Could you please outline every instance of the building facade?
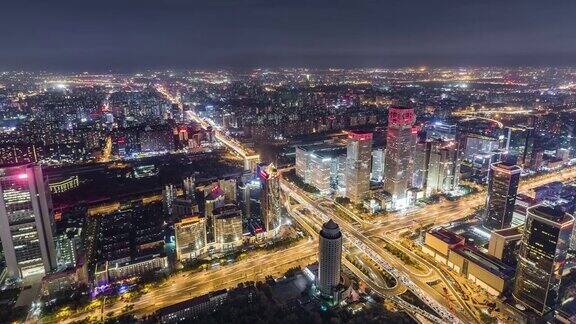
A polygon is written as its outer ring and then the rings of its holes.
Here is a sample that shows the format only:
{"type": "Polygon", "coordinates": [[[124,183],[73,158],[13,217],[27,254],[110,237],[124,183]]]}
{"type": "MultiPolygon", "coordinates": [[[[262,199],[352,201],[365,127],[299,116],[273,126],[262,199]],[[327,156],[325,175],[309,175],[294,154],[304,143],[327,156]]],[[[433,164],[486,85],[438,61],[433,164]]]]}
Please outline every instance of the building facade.
{"type": "Polygon", "coordinates": [[[55,269],[57,265],[53,234],[52,207],[51,199],[47,180],[43,175],[41,167],[33,164],[24,165],[0,169],[0,239],[1,239],[9,277],[22,279],[33,276],[46,274],[55,269]]]}
{"type": "Polygon", "coordinates": [[[214,210],[214,233],[216,249],[220,251],[227,251],[235,248],[242,244],[243,239],[242,212],[235,204],[227,204],[214,210]]]}
{"type": "Polygon", "coordinates": [[[527,218],[518,256],[518,265],[513,295],[516,300],[540,315],[544,315],[555,308],[557,304],[561,278],[574,223],[574,217],[566,213],[546,205],[537,205],[528,209],[527,218]]]}
{"type": "Polygon", "coordinates": [[[426,174],[427,178],[425,184],[426,195],[429,196],[433,194],[450,192],[458,189],[460,176],[460,164],[457,141],[451,140],[453,141],[436,140],[431,143],[431,150],[428,159],[428,165],[426,169],[426,174]]]}
{"type": "Polygon", "coordinates": [[[206,218],[197,215],[184,218],[174,225],[175,231],[176,257],[179,261],[195,258],[202,254],[207,244],[206,222],[206,218]]]}
{"type": "Polygon", "coordinates": [[[360,202],[368,194],[370,187],[370,176],[372,145],[372,133],[366,132],[349,132],[348,137],[346,168],[346,197],[350,199],[353,202],[360,202]]]}
{"type": "Polygon", "coordinates": [[[492,230],[496,230],[510,227],[514,210],[515,203],[521,172],[521,168],[516,165],[503,162],[492,164],[490,168],[486,209],[484,224],[485,227],[492,230]]]}
{"type": "Polygon", "coordinates": [[[394,208],[398,207],[402,207],[406,205],[406,192],[410,185],[412,177],[414,147],[416,140],[416,135],[413,126],[415,122],[415,114],[413,108],[403,107],[390,107],[388,115],[387,143],[385,160],[384,181],[384,189],[391,194],[394,208]]]}
{"type": "Polygon", "coordinates": [[[259,174],[262,188],[261,189],[261,205],[262,217],[266,232],[273,234],[281,226],[282,205],[280,195],[280,178],[277,170],[273,163],[265,167],[259,168],[259,174]]]}
{"type": "Polygon", "coordinates": [[[332,220],[327,221],[329,222],[324,223],[321,232],[320,230],[319,249],[318,288],[322,295],[329,297],[333,297],[336,287],[340,284],[341,270],[342,244],[342,234],[338,225],[332,220]]]}

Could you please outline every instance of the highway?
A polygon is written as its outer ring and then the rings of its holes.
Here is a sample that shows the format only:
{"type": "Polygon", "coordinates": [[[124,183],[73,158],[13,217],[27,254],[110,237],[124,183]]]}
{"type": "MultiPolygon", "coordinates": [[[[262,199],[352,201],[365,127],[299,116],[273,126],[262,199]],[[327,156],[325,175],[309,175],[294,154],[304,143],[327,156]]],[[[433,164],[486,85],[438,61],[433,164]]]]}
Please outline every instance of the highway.
{"type": "MultiPolygon", "coordinates": [[[[189,117],[197,123],[205,130],[211,127],[214,131],[214,137],[221,143],[243,158],[244,162],[244,168],[247,172],[253,170],[258,163],[260,163],[260,155],[248,148],[238,141],[222,132],[216,124],[210,121],[209,122],[190,110],[187,116],[189,117]]],[[[161,85],[156,85],[156,90],[172,103],[178,105],[179,109],[183,109],[183,105],[180,98],[172,95],[166,88],[161,85]]]]}
{"type": "MultiPolygon", "coordinates": [[[[414,293],[437,312],[441,316],[442,320],[452,323],[457,323],[461,322],[458,318],[460,317],[466,318],[463,313],[456,317],[450,312],[446,306],[436,301],[445,302],[443,298],[437,297],[433,298],[429,295],[439,295],[431,287],[419,280],[414,280],[414,276],[412,272],[406,269],[404,264],[392,257],[379,246],[363,234],[346,220],[343,219],[331,210],[322,208],[318,202],[311,198],[303,191],[282,178],[281,185],[282,190],[295,200],[312,212],[308,219],[314,221],[318,227],[331,218],[335,220],[340,226],[344,238],[351,241],[357,247],[367,255],[386,271],[393,275],[396,279],[414,293]],[[419,287],[416,283],[420,283],[419,287]]],[[[428,316],[435,316],[429,313],[428,316]]]]}
{"type": "MultiPolygon", "coordinates": [[[[238,284],[249,281],[263,281],[267,276],[280,277],[289,269],[296,266],[303,267],[317,261],[317,243],[313,240],[304,240],[282,251],[260,251],[249,253],[247,258],[238,261],[232,264],[197,272],[185,272],[174,275],[165,283],[158,287],[154,288],[132,303],[120,300],[112,304],[108,302],[105,306],[103,313],[114,312],[114,315],[119,315],[127,305],[134,304],[132,312],[137,316],[149,315],[160,308],[170,305],[217,290],[237,287],[238,284]]],[[[70,323],[81,320],[101,316],[102,311],[98,308],[91,311],[87,311],[75,314],[67,318],[49,320],[45,319],[41,320],[42,323],[70,323]]]]}
{"type": "MultiPolygon", "coordinates": [[[[346,236],[353,237],[357,246],[371,257],[375,261],[380,260],[382,265],[403,282],[409,288],[428,303],[435,304],[434,308],[448,320],[451,313],[464,322],[480,322],[478,315],[460,295],[453,285],[453,281],[446,277],[443,271],[435,265],[411,253],[408,254],[428,266],[434,273],[429,276],[418,276],[413,269],[407,268],[404,264],[382,248],[378,243],[378,239],[385,239],[403,229],[417,229],[428,224],[446,224],[460,219],[469,215],[477,209],[485,204],[487,192],[483,191],[454,201],[446,200],[417,209],[406,212],[397,212],[388,214],[386,218],[372,223],[363,220],[349,210],[327,198],[314,196],[309,194],[282,178],[281,189],[291,197],[320,217],[320,222],[326,221],[330,218],[334,219],[341,227],[346,236]],[[457,302],[456,308],[444,297],[425,283],[435,277],[439,278],[457,302]],[[341,213],[334,212],[337,208],[341,213]],[[343,212],[347,217],[341,217],[343,212]]],[[[522,179],[519,188],[519,192],[524,192],[552,181],[570,181],[576,178],[576,167],[572,166],[553,172],[522,179]]]]}
{"type": "MultiPolygon", "coordinates": [[[[374,291],[378,294],[382,296],[393,300],[407,311],[421,316],[434,323],[443,323],[444,321],[433,314],[431,314],[402,300],[398,296],[406,291],[406,286],[397,280],[393,287],[388,287],[379,272],[389,272],[383,268],[376,269],[369,263],[364,261],[355,253],[351,250],[358,250],[354,242],[348,235],[343,235],[343,254],[342,263],[347,268],[365,283],[374,291]],[[358,269],[353,263],[349,261],[347,257],[357,260],[371,270],[369,275],[358,269]]],[[[317,240],[319,231],[325,220],[316,214],[309,215],[305,215],[291,204],[287,203],[286,207],[294,219],[311,235],[317,240]]],[[[359,254],[367,257],[363,252],[359,254]]]]}

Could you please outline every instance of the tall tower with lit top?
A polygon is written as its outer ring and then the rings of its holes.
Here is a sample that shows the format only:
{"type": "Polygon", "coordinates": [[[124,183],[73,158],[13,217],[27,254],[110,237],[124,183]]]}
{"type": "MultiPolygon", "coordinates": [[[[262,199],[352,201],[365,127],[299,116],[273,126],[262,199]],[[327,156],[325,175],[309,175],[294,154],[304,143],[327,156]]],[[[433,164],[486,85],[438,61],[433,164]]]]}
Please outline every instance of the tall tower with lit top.
{"type": "Polygon", "coordinates": [[[393,106],[389,108],[388,117],[387,142],[386,151],[384,177],[384,189],[391,194],[394,207],[401,207],[406,205],[407,201],[406,197],[406,192],[409,187],[412,176],[413,158],[417,130],[414,126],[416,116],[413,108],[393,106]]]}

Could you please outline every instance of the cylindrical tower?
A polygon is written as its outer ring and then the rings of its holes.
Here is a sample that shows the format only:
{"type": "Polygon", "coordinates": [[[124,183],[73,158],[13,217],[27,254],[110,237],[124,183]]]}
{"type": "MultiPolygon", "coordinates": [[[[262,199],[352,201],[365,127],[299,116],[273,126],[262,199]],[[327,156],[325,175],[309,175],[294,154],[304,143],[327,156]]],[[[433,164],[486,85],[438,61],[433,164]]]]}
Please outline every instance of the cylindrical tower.
{"type": "Polygon", "coordinates": [[[318,283],[318,288],[323,295],[332,296],[335,288],[339,284],[340,279],[342,248],[342,234],[338,225],[333,220],[329,220],[328,222],[324,223],[319,236],[319,260],[318,283]]]}

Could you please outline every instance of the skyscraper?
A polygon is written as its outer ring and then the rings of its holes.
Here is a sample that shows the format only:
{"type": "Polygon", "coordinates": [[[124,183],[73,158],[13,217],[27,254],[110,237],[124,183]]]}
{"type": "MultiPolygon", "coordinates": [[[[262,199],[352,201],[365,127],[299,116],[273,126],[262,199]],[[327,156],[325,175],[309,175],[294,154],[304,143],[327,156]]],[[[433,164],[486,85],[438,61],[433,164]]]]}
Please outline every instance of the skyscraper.
{"type": "Polygon", "coordinates": [[[487,202],[484,226],[493,230],[497,230],[510,227],[520,178],[521,168],[516,165],[505,162],[501,162],[490,165],[487,202]]]}
{"type": "Polygon", "coordinates": [[[394,207],[400,207],[406,205],[406,192],[412,179],[413,154],[416,138],[416,134],[412,131],[415,120],[414,108],[404,107],[390,107],[388,114],[387,142],[384,175],[384,190],[391,194],[394,207]]]}
{"type": "Polygon", "coordinates": [[[341,270],[342,244],[342,234],[339,227],[331,218],[329,221],[323,224],[319,237],[319,255],[318,286],[319,289],[322,294],[328,297],[333,296],[335,289],[340,284],[341,270]]]}
{"type": "Polygon", "coordinates": [[[426,169],[426,174],[427,176],[425,188],[427,196],[440,192],[449,192],[457,189],[459,184],[460,170],[460,164],[458,148],[458,143],[454,140],[450,141],[436,140],[431,143],[430,153],[428,156],[428,165],[426,169]]]}
{"type": "Polygon", "coordinates": [[[414,158],[413,170],[412,181],[412,187],[420,189],[426,189],[427,184],[429,167],[432,149],[432,140],[422,140],[415,143],[414,158]]]}
{"type": "Polygon", "coordinates": [[[385,154],[386,150],[382,148],[377,148],[379,149],[375,149],[372,153],[372,162],[371,175],[371,179],[377,182],[381,182],[383,179],[385,160],[385,154]]]}
{"type": "Polygon", "coordinates": [[[176,257],[179,260],[189,259],[194,258],[203,253],[203,249],[206,247],[207,243],[206,222],[206,218],[198,215],[191,215],[174,224],[175,235],[176,257]]]}
{"type": "Polygon", "coordinates": [[[280,179],[276,168],[273,163],[265,167],[259,165],[259,171],[258,171],[262,187],[261,190],[261,208],[264,225],[267,232],[274,233],[275,229],[279,228],[281,220],[282,205],[280,199],[280,179]]]}
{"type": "Polygon", "coordinates": [[[18,166],[0,169],[0,234],[8,272],[8,276],[16,278],[26,278],[31,276],[45,274],[56,268],[56,256],[53,237],[52,206],[47,179],[43,176],[41,166],[32,164],[18,166]]]}
{"type": "Polygon", "coordinates": [[[370,176],[372,145],[372,133],[368,132],[350,131],[348,137],[346,167],[346,196],[353,202],[359,202],[365,197],[369,190],[370,186],[370,176]]]}
{"type": "Polygon", "coordinates": [[[546,205],[538,205],[528,209],[527,218],[518,256],[518,265],[513,295],[517,301],[541,315],[545,314],[554,308],[558,300],[558,293],[564,264],[574,223],[574,217],[564,212],[546,205]]]}
{"type": "Polygon", "coordinates": [[[215,242],[219,251],[226,251],[233,249],[242,244],[243,236],[242,216],[242,212],[235,204],[227,204],[218,208],[213,211],[214,215],[214,232],[215,242]]]}
{"type": "Polygon", "coordinates": [[[183,180],[183,187],[185,196],[192,198],[195,198],[196,184],[196,180],[194,175],[191,176],[184,179],[183,180]]]}

